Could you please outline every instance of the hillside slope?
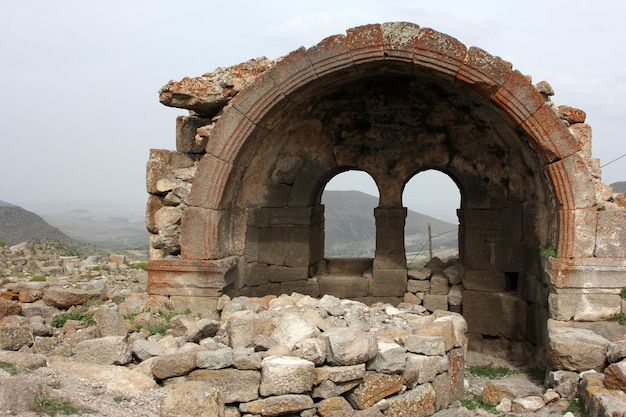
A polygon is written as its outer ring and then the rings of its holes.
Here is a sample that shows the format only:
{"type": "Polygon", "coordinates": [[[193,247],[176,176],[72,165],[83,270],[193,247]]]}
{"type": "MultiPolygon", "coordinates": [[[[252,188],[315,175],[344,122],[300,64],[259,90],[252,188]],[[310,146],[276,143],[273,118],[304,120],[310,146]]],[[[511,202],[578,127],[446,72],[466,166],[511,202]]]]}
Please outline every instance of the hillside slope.
{"type": "Polygon", "coordinates": [[[77,242],[57,228],[50,225],[42,218],[36,214],[26,210],[21,207],[0,200],[0,240],[10,245],[14,245],[26,241],[57,240],[72,243],[77,242]]]}
{"type": "MultiPolygon", "coordinates": [[[[327,257],[373,257],[375,246],[375,222],[373,210],[378,204],[378,198],[358,191],[327,191],[323,193],[322,202],[325,207],[325,252],[327,257]]],[[[414,252],[423,249],[427,244],[428,226],[430,222],[434,246],[438,248],[456,248],[458,225],[445,222],[432,217],[409,210],[407,216],[405,230],[405,243],[407,252],[414,252]]]]}

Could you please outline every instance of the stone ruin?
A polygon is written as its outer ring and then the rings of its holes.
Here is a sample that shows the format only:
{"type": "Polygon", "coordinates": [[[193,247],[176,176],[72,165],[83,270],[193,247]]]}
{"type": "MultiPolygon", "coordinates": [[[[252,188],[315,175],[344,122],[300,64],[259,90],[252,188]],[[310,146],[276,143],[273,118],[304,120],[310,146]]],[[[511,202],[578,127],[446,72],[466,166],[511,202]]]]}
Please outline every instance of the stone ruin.
{"type": "Polygon", "coordinates": [[[551,86],[544,81],[535,84],[510,63],[479,48],[468,47],[447,35],[409,23],[397,22],[356,27],[275,60],[259,58],[196,77],[169,82],[160,91],[160,101],[167,106],[189,109],[189,115],[176,118],[176,151],[152,149],[147,166],[147,225],[150,235],[148,292],[191,305],[216,305],[220,295],[257,297],[272,294],[332,295],[368,303],[422,302],[430,310],[450,310],[461,313],[467,322],[470,348],[495,348],[526,364],[554,369],[577,369],[556,352],[560,335],[577,328],[602,333],[607,319],[626,310],[622,289],[626,287],[626,221],[624,195],[616,195],[601,180],[600,162],[591,155],[591,129],[582,110],[553,103],[551,86]],[[459,264],[408,272],[404,244],[404,227],[407,210],[402,204],[403,187],[415,174],[428,169],[440,170],[455,181],[462,197],[458,212],[459,264]],[[365,171],[375,181],[381,196],[375,212],[376,247],[374,259],[324,259],[324,207],[320,200],[326,184],[337,174],[350,170],[365,171]],[[432,289],[443,277],[452,285],[439,293],[432,289]],[[454,265],[453,278],[443,272],[454,265]]]}

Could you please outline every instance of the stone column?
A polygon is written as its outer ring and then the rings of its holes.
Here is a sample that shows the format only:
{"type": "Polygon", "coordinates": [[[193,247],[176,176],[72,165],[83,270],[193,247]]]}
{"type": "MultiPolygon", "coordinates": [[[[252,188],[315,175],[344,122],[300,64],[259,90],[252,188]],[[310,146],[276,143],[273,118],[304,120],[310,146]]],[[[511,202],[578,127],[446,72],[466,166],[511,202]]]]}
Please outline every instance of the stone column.
{"type": "Polygon", "coordinates": [[[407,277],[406,256],[404,242],[404,230],[407,208],[385,208],[379,207],[374,210],[376,225],[376,247],[373,271],[373,279],[370,285],[370,296],[403,296],[406,291],[407,277]]]}

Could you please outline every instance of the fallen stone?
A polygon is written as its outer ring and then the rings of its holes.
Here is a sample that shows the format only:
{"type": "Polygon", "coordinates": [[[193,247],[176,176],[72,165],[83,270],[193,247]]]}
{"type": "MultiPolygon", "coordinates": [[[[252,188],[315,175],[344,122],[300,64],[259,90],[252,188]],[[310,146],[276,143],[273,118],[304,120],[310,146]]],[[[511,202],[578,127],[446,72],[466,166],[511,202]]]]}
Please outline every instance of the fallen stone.
{"type": "Polygon", "coordinates": [[[270,356],[262,360],[261,377],[261,382],[259,392],[261,396],[281,395],[290,394],[300,394],[311,390],[315,379],[315,365],[311,362],[300,358],[285,356],[270,356]]]}
{"type": "MultiPolygon", "coordinates": [[[[402,389],[402,376],[398,375],[388,375],[371,372],[367,372],[361,383],[353,391],[348,394],[347,399],[356,409],[363,410],[373,405],[379,401],[389,396],[398,392],[402,389]]],[[[434,394],[433,396],[433,405],[434,403],[434,394]]]]}
{"type": "Polygon", "coordinates": [[[613,346],[610,346],[606,354],[607,359],[609,363],[615,363],[620,361],[626,358],[626,337],[614,342],[613,346]]]}
{"type": "Polygon", "coordinates": [[[47,359],[45,355],[39,354],[35,354],[26,352],[6,351],[0,351],[0,362],[10,363],[19,368],[34,369],[47,366],[47,359]]]}
{"type": "Polygon", "coordinates": [[[309,338],[311,339],[306,339],[301,342],[299,351],[301,358],[312,362],[316,365],[321,365],[325,362],[326,356],[326,343],[319,338],[309,338]]]}
{"type": "Polygon", "coordinates": [[[360,383],[360,380],[343,382],[334,382],[329,380],[325,380],[314,387],[312,396],[315,398],[323,398],[325,399],[341,395],[349,391],[355,387],[360,383]]]}
{"type": "Polygon", "coordinates": [[[484,387],[482,400],[484,404],[498,405],[504,398],[508,398],[512,400],[516,398],[534,396],[539,396],[543,394],[542,389],[527,379],[513,376],[487,382],[484,387]]]}
{"type": "Polygon", "coordinates": [[[444,269],[443,274],[448,280],[450,285],[455,286],[453,285],[458,285],[462,283],[464,268],[462,263],[458,263],[448,267],[444,269]]]}
{"type": "Polygon", "coordinates": [[[344,415],[352,413],[353,409],[349,403],[344,397],[338,396],[327,398],[317,403],[316,406],[318,414],[322,417],[326,417],[331,415],[331,412],[340,413],[344,415]]]}
{"type": "Polygon", "coordinates": [[[62,374],[68,374],[104,384],[109,390],[133,393],[138,393],[159,388],[153,378],[142,373],[124,367],[112,365],[107,365],[79,362],[56,356],[49,358],[49,367],[55,369],[62,374]]]}
{"type": "Polygon", "coordinates": [[[435,402],[436,398],[435,391],[431,384],[424,384],[406,392],[388,399],[389,406],[384,412],[384,416],[399,416],[422,417],[431,416],[435,411],[435,402]]]}
{"type": "Polygon", "coordinates": [[[362,379],[366,373],[366,369],[365,364],[357,364],[359,365],[345,366],[324,366],[315,368],[316,377],[314,382],[318,385],[321,381],[328,380],[338,383],[342,382],[358,380],[362,379]]]}
{"type": "Polygon", "coordinates": [[[512,410],[512,404],[511,399],[505,397],[502,400],[495,408],[495,410],[501,413],[510,413],[512,410]]]}
{"type": "Polygon", "coordinates": [[[188,380],[193,381],[202,381],[206,383],[210,386],[220,391],[222,395],[222,399],[225,404],[233,403],[248,402],[258,399],[259,395],[259,389],[261,378],[260,372],[256,371],[231,369],[210,370],[208,369],[196,369],[188,375],[188,380]]]}
{"type": "Polygon", "coordinates": [[[374,335],[361,329],[347,328],[331,328],[320,336],[326,341],[327,347],[327,363],[334,365],[355,365],[361,363],[365,363],[377,355],[377,341],[374,335]]]}
{"type": "Polygon", "coordinates": [[[26,326],[20,325],[0,324],[0,349],[15,351],[25,346],[31,346],[33,341],[30,329],[26,326]]]}
{"type": "Polygon", "coordinates": [[[132,356],[130,352],[124,336],[108,336],[100,338],[85,340],[76,344],[74,348],[75,358],[77,361],[95,363],[106,365],[124,365],[132,361],[132,356]]]}
{"type": "Polygon", "coordinates": [[[431,284],[430,289],[430,295],[448,295],[449,291],[449,283],[448,279],[442,274],[433,274],[430,281],[431,284]]]}
{"type": "Polygon", "coordinates": [[[167,389],[165,396],[161,399],[161,406],[160,417],[176,417],[180,416],[199,417],[211,416],[220,417],[225,417],[225,407],[220,392],[205,382],[197,381],[184,381],[186,382],[177,383],[167,389]]]}
{"type": "Polygon", "coordinates": [[[375,357],[368,362],[367,366],[369,370],[373,370],[382,373],[396,373],[400,372],[404,369],[407,359],[407,349],[396,343],[379,341],[378,344],[378,351],[375,357]]]}
{"type": "Polygon", "coordinates": [[[143,339],[138,339],[133,342],[130,349],[133,356],[137,358],[138,360],[143,361],[155,356],[161,356],[165,353],[163,349],[156,341],[143,339]]]}
{"type": "Polygon", "coordinates": [[[8,378],[0,378],[0,410],[17,415],[30,411],[35,401],[36,396],[40,394],[40,389],[37,384],[34,384],[30,381],[18,375],[8,378]]]}
{"type": "Polygon", "coordinates": [[[549,345],[548,360],[553,368],[580,372],[593,369],[600,372],[606,366],[606,353],[609,346],[609,341],[590,330],[575,328],[563,328],[551,328],[548,333],[549,345]]]}
{"type": "Polygon", "coordinates": [[[560,399],[561,397],[557,392],[551,389],[548,389],[542,396],[542,398],[545,404],[548,404],[556,401],[560,399]]]}
{"type": "Polygon", "coordinates": [[[189,373],[196,368],[196,353],[183,353],[181,354],[170,354],[158,357],[156,359],[153,363],[151,369],[154,377],[160,380],[185,375],[189,373]]]}
{"type": "Polygon", "coordinates": [[[581,375],[581,381],[579,391],[581,400],[584,405],[587,412],[590,417],[618,416],[623,416],[624,410],[626,410],[626,393],[619,390],[610,390],[605,387],[604,382],[604,375],[594,371],[586,372],[581,375]]]}
{"type": "Polygon", "coordinates": [[[102,281],[94,281],[86,283],[79,283],[66,287],[55,286],[44,289],[43,300],[46,304],[59,308],[67,309],[72,306],[82,305],[89,301],[103,300],[106,299],[106,290],[102,281]]]}
{"type": "Polygon", "coordinates": [[[286,395],[275,396],[250,402],[240,404],[239,409],[242,413],[246,413],[254,415],[273,416],[292,413],[297,413],[314,407],[313,400],[307,395],[288,394],[286,395]]]}
{"type": "Polygon", "coordinates": [[[406,384],[411,388],[413,388],[419,384],[423,384],[428,382],[432,382],[440,371],[441,360],[439,356],[430,356],[414,354],[409,354],[406,358],[406,366],[403,374],[406,384]]]}
{"type": "Polygon", "coordinates": [[[7,316],[16,315],[20,314],[22,311],[21,305],[19,303],[4,299],[0,297],[0,319],[7,316]]]}
{"type": "Polygon", "coordinates": [[[620,362],[611,364],[604,370],[605,380],[604,380],[606,387],[610,389],[626,391],[626,358],[620,362]]]}
{"type": "Polygon", "coordinates": [[[191,342],[197,343],[202,339],[215,336],[220,327],[220,323],[218,321],[204,318],[199,320],[195,321],[190,325],[185,333],[187,340],[191,342]]]}
{"type": "Polygon", "coordinates": [[[427,280],[430,278],[431,274],[431,270],[427,268],[412,268],[407,271],[407,276],[408,274],[409,279],[418,280],[427,280]]]}
{"type": "Polygon", "coordinates": [[[230,367],[235,362],[235,356],[231,347],[225,347],[215,350],[201,350],[196,353],[196,365],[198,368],[211,369],[215,370],[230,367]]]}
{"type": "Polygon", "coordinates": [[[285,313],[280,316],[279,321],[271,335],[271,338],[275,340],[278,344],[286,346],[293,349],[296,344],[302,341],[316,336],[319,334],[319,330],[312,324],[302,318],[300,314],[292,313],[285,313]]]}
{"type": "Polygon", "coordinates": [[[544,407],[545,403],[541,396],[529,396],[522,398],[517,398],[512,400],[512,404],[511,411],[514,413],[523,413],[534,412],[544,407]]]}
{"type": "Polygon", "coordinates": [[[100,337],[113,336],[126,336],[128,332],[123,317],[116,311],[110,308],[99,308],[94,314],[93,318],[98,328],[100,337]]]}
{"type": "Polygon", "coordinates": [[[440,336],[435,336],[411,334],[402,338],[402,342],[404,346],[409,352],[431,356],[437,356],[445,354],[446,350],[446,347],[444,338],[440,336]]]}

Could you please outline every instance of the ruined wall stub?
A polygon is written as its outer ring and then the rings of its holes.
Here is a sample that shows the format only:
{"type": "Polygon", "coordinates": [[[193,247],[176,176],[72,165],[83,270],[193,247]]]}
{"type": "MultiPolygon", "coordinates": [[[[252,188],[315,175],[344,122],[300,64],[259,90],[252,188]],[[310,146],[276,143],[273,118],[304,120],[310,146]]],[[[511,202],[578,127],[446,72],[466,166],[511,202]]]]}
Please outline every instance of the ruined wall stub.
{"type": "Polygon", "coordinates": [[[409,23],[388,23],[358,27],[325,39],[313,47],[299,49],[278,60],[258,59],[197,77],[169,83],[159,92],[163,104],[190,110],[190,115],[177,118],[176,151],[152,150],[147,171],[148,204],[147,219],[151,246],[148,291],[175,297],[218,296],[223,293],[255,296],[274,293],[332,294],[370,302],[400,300],[408,288],[403,233],[406,212],[401,199],[404,186],[413,175],[429,168],[448,174],[458,185],[462,196],[459,214],[459,252],[464,267],[462,311],[471,332],[479,337],[502,337],[521,346],[544,347],[548,321],[601,320],[622,309],[619,290],[626,285],[623,242],[624,210],[609,202],[612,191],[600,181],[599,161],[591,158],[591,131],[581,110],[552,104],[549,84],[542,82],[535,86],[509,63],[478,48],[469,48],[447,35],[409,23]],[[339,264],[324,259],[324,209],[320,202],[325,185],[335,174],[352,169],[363,170],[373,177],[381,193],[376,211],[377,245],[374,260],[357,260],[336,273],[339,264]],[[555,258],[543,259],[539,249],[552,244],[556,250],[555,258]],[[612,295],[597,307],[598,294],[612,295]]]}

